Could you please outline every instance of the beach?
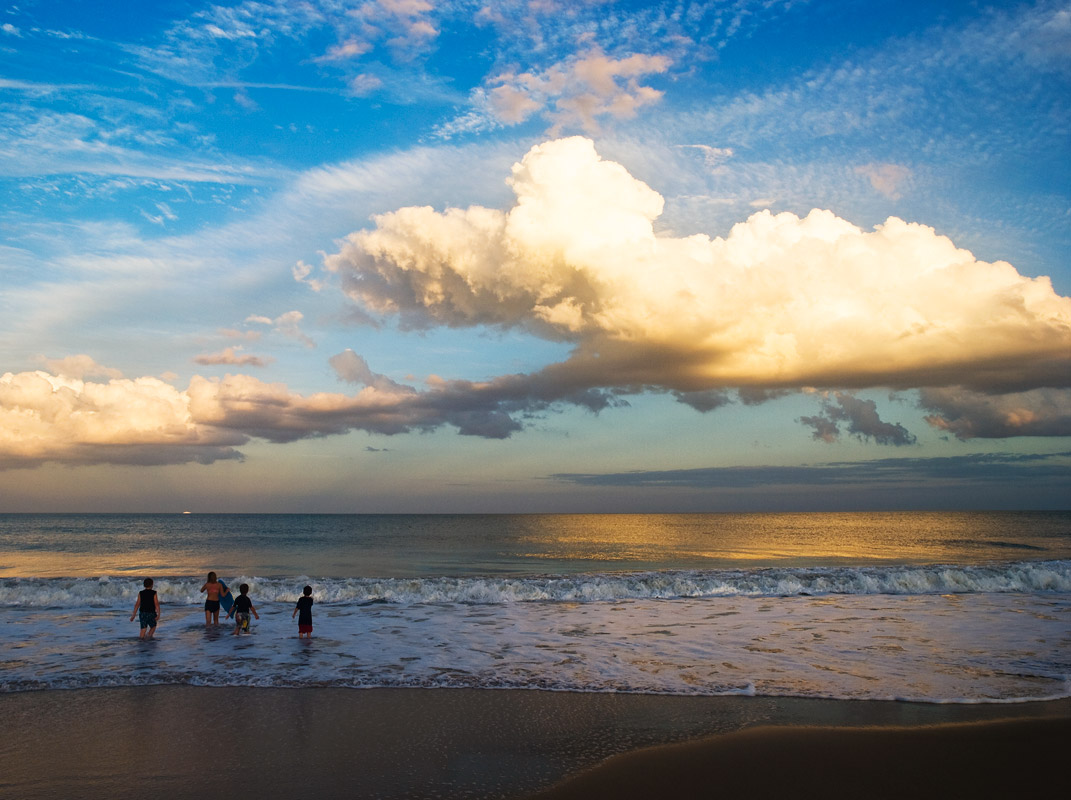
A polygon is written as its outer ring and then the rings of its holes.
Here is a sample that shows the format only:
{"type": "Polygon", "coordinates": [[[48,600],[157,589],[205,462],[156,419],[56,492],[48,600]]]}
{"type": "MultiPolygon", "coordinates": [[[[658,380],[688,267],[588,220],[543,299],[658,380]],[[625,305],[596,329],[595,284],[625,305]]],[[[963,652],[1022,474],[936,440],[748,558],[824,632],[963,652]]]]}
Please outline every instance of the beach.
{"type": "Polygon", "coordinates": [[[18,798],[202,797],[208,796],[359,798],[702,797],[729,791],[747,792],[750,797],[780,796],[791,788],[793,796],[903,796],[908,787],[912,796],[1005,796],[1009,790],[1025,795],[1056,786],[1071,727],[1071,700],[1008,704],[934,704],[763,697],[696,697],[519,690],[453,690],[149,686],[1,694],[0,707],[7,732],[0,747],[0,796],[18,798]]]}
{"type": "Polygon", "coordinates": [[[444,799],[748,797],[1040,797],[1059,778],[1071,725],[1071,513],[861,514],[515,516],[145,515],[0,515],[0,798],[186,797],[444,799]],[[234,637],[231,625],[205,626],[203,583],[209,568],[236,588],[246,583],[260,615],[246,636],[234,637]],[[143,642],[130,614],[145,576],[153,576],[163,610],[155,639],[143,642]],[[305,584],[313,591],[313,639],[298,639],[294,605],[305,584]]]}

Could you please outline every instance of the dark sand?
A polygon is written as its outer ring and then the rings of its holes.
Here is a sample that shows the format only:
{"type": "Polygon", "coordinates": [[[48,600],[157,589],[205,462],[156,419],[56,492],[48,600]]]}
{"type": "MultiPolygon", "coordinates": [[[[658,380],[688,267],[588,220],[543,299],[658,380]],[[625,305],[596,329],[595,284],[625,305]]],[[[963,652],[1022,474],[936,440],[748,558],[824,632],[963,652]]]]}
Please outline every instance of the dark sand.
{"type": "Polygon", "coordinates": [[[1071,720],[1048,720],[1011,720],[918,727],[844,729],[817,727],[760,727],[683,744],[654,747],[616,757],[545,792],[535,795],[531,800],[567,800],[596,797],[635,798],[712,796],[715,786],[718,793],[757,798],[831,798],[857,796],[864,798],[996,798],[1063,796],[1068,786],[1066,762],[1071,736],[1071,720]]]}
{"type": "Polygon", "coordinates": [[[0,798],[180,798],[231,796],[245,798],[516,798],[553,787],[544,797],[624,798],[767,797],[1000,797],[1037,795],[1066,785],[1065,755],[1071,742],[1071,702],[967,706],[761,698],[700,698],[494,690],[222,689],[166,686],[0,694],[0,798]]]}

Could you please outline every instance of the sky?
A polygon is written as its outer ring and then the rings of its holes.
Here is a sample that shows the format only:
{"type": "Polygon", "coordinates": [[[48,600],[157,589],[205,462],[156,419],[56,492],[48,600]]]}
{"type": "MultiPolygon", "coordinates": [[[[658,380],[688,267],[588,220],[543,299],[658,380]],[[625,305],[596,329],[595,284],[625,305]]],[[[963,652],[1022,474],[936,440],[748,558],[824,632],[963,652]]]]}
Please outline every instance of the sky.
{"type": "Polygon", "coordinates": [[[0,511],[427,512],[647,512],[914,509],[1069,509],[1071,504],[1071,3],[752,0],[645,2],[605,0],[329,0],[238,2],[27,1],[0,6],[0,511]]]}

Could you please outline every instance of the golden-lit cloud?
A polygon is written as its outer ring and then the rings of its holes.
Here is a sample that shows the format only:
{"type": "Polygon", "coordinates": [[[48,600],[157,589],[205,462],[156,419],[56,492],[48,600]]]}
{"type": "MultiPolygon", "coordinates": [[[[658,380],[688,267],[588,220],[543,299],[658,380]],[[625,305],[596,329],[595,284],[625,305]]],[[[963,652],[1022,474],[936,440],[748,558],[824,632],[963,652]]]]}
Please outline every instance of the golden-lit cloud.
{"type": "MultiPolygon", "coordinates": [[[[503,439],[521,428],[508,412],[547,405],[530,397],[527,385],[519,393],[511,377],[484,384],[433,379],[424,392],[372,372],[363,358],[348,350],[329,359],[340,379],[362,387],[354,394],[320,392],[303,396],[281,383],[269,383],[247,375],[229,374],[220,379],[194,376],[185,392],[153,377],[91,381],[38,371],[0,375],[0,469],[36,466],[46,462],[136,464],[206,463],[243,457],[233,448],[256,438],[278,443],[361,430],[386,435],[453,425],[461,434],[503,439]]],[[[82,356],[68,361],[92,360],[82,356]]]]}
{"type": "Polygon", "coordinates": [[[961,386],[988,391],[1071,385],[1071,299],[1056,295],[1048,278],[1023,276],[1008,262],[983,262],[927,226],[892,218],[868,232],[828,211],[814,210],[804,217],[763,211],[734,226],[726,237],[659,235],[653,227],[663,207],[663,197],[615,163],[601,159],[589,139],[574,137],[537,145],[515,166],[508,182],[518,198],[511,210],[409,207],[375,217],[375,228],[354,233],[324,265],[340,276],[344,291],[365,309],[378,314],[398,314],[404,326],[495,326],[524,328],[540,336],[576,343],[570,360],[547,369],[574,386],[700,391],[726,387],[789,388],[812,386],[832,388],[961,386]]]}
{"type": "Polygon", "coordinates": [[[60,359],[43,359],[43,362],[49,370],[58,375],[79,379],[89,377],[121,378],[122,374],[120,370],[103,366],[99,364],[90,356],[83,354],[70,356],[60,359]]]}
{"type": "Polygon", "coordinates": [[[95,382],[37,371],[0,375],[0,467],[31,466],[47,461],[62,461],[70,463],[178,463],[188,461],[211,461],[239,456],[231,447],[248,440],[241,434],[200,424],[190,415],[189,395],[154,377],[132,379],[113,378],[105,382],[95,382]]]}
{"type": "MultiPolygon", "coordinates": [[[[522,429],[525,418],[566,404],[597,411],[622,403],[624,395],[646,391],[664,392],[704,413],[729,403],[758,404],[798,390],[814,390],[821,412],[799,420],[820,440],[834,442],[843,434],[883,444],[910,445],[918,440],[902,425],[881,420],[875,403],[854,393],[865,388],[917,389],[929,425],[958,437],[1071,436],[1071,299],[1057,295],[1048,279],[1023,276],[1009,263],[981,261],[929,227],[892,218],[869,232],[822,209],[803,216],[758,212],[720,237],[655,232],[664,199],[619,164],[599,158],[591,141],[576,137],[534,146],[507,179],[517,198],[511,209],[406,207],[374,218],[373,228],[353,233],[324,265],[364,314],[397,317],[402,328],[485,326],[516,329],[573,346],[568,358],[528,374],[505,374],[481,382],[430,377],[418,388],[374,372],[362,356],[348,349],[328,359],[338,379],[355,387],[352,392],[303,393],[246,375],[194,376],[184,392],[156,378],[129,379],[83,355],[45,361],[50,370],[0,376],[0,468],[44,463],[174,463],[242,457],[234,448],[254,438],[280,442],[359,431],[387,435],[451,426],[464,435],[503,439],[522,429]]],[[[300,330],[301,312],[291,311],[275,317],[252,315],[245,322],[312,344],[300,330]]],[[[242,364],[237,347],[200,357],[203,363],[242,364]]],[[[298,278],[307,280],[312,270],[302,265],[298,278]]]]}
{"type": "Polygon", "coordinates": [[[977,438],[1003,438],[1017,436],[1071,436],[1071,400],[1066,389],[1040,388],[1027,391],[992,394],[967,390],[962,387],[942,387],[921,389],[919,405],[932,413],[925,418],[931,425],[962,440],[977,438]]]}

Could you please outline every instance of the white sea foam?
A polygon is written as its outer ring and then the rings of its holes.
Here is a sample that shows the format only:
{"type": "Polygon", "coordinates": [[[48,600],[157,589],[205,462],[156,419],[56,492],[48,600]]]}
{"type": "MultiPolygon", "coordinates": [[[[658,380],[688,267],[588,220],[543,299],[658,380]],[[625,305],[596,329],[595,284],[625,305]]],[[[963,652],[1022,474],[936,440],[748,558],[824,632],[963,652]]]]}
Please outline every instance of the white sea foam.
{"type": "Polygon", "coordinates": [[[291,601],[256,599],[260,615],[251,635],[235,638],[228,626],[205,629],[200,608],[165,606],[155,642],[140,642],[127,610],[88,610],[0,608],[0,691],[155,684],[185,684],[206,686],[504,688],[695,695],[761,695],[979,703],[1018,702],[1071,696],[1071,597],[1064,593],[1002,593],[897,595],[749,596],[625,600],[612,603],[557,602],[316,604],[313,640],[297,640],[291,601]]]}
{"type": "MultiPolygon", "coordinates": [[[[362,605],[379,602],[398,604],[455,603],[493,605],[527,602],[615,602],[628,600],[721,597],[782,597],[798,595],[903,595],[1046,592],[1071,592],[1071,560],[1056,560],[980,566],[932,565],[928,566],[784,568],[729,571],[677,571],[510,577],[338,578],[235,576],[230,582],[233,589],[241,582],[249,583],[252,597],[264,602],[295,601],[306,582],[313,585],[318,603],[362,605]]],[[[133,603],[142,584],[125,578],[105,577],[97,578],[0,578],[0,606],[39,608],[111,608],[133,603]]],[[[200,577],[162,577],[154,583],[162,602],[176,606],[201,604],[200,577]]]]}

